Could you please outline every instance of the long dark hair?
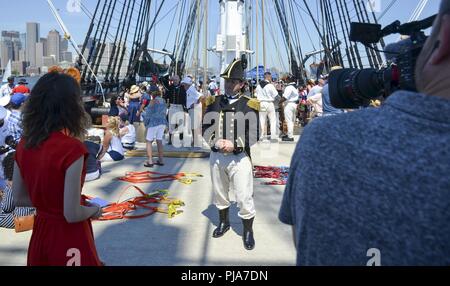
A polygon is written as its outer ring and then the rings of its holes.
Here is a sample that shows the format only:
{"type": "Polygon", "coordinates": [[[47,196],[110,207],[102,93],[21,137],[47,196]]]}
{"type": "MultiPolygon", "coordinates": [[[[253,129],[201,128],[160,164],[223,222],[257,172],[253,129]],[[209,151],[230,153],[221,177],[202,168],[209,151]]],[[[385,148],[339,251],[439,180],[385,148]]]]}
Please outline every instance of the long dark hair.
{"type": "Polygon", "coordinates": [[[51,132],[66,130],[70,136],[81,138],[84,136],[86,129],[91,123],[85,110],[81,98],[81,93],[80,86],[74,78],[68,75],[57,72],[52,72],[42,76],[33,89],[24,107],[23,113],[23,137],[25,141],[25,147],[29,149],[37,147],[50,136],[51,132]]]}

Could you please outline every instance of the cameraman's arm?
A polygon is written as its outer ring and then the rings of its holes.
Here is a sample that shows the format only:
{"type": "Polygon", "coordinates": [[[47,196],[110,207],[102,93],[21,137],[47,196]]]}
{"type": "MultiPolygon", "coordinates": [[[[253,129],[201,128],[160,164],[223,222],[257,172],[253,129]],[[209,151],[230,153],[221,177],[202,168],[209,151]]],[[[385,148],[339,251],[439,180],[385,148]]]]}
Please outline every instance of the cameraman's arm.
{"type": "Polygon", "coordinates": [[[33,207],[33,206],[30,199],[29,194],[24,183],[20,170],[16,162],[14,163],[13,182],[13,197],[14,203],[16,207],[33,207]]]}

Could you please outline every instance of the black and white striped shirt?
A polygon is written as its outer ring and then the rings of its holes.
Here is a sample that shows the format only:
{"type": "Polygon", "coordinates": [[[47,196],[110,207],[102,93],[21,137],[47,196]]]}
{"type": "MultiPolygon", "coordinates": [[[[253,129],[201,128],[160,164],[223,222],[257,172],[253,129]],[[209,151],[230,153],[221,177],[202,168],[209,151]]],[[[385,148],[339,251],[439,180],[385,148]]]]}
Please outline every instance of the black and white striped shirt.
{"type": "Polygon", "coordinates": [[[31,215],[36,212],[34,208],[16,207],[14,206],[12,189],[7,185],[4,190],[3,197],[0,197],[0,228],[7,228],[11,229],[15,227],[14,222],[14,217],[18,217],[31,215]]]}

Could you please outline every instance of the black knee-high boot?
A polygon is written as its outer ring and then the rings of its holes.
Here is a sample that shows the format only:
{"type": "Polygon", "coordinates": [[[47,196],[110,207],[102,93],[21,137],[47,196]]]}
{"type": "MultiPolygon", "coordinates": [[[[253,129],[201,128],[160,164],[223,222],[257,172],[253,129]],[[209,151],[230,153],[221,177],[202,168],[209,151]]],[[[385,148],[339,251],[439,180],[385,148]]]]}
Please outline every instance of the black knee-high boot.
{"type": "Polygon", "coordinates": [[[220,221],[219,226],[214,230],[213,235],[214,238],[218,238],[223,236],[230,228],[229,215],[229,208],[226,209],[220,210],[219,209],[219,213],[220,221]]]}
{"type": "Polygon", "coordinates": [[[249,250],[253,250],[255,246],[255,242],[253,234],[253,229],[252,229],[254,218],[246,220],[244,219],[242,220],[244,229],[243,234],[243,241],[245,249],[249,250]]]}

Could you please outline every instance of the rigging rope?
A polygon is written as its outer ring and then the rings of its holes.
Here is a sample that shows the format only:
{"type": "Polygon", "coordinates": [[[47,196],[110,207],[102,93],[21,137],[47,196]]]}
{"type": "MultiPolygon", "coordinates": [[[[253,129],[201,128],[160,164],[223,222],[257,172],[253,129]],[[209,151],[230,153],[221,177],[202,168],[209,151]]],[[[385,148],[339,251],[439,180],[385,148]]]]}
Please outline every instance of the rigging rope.
{"type": "Polygon", "coordinates": [[[377,21],[380,21],[387,13],[393,6],[395,3],[396,5],[397,0],[392,0],[388,6],[386,8],[380,15],[377,19],[377,21]]]}

